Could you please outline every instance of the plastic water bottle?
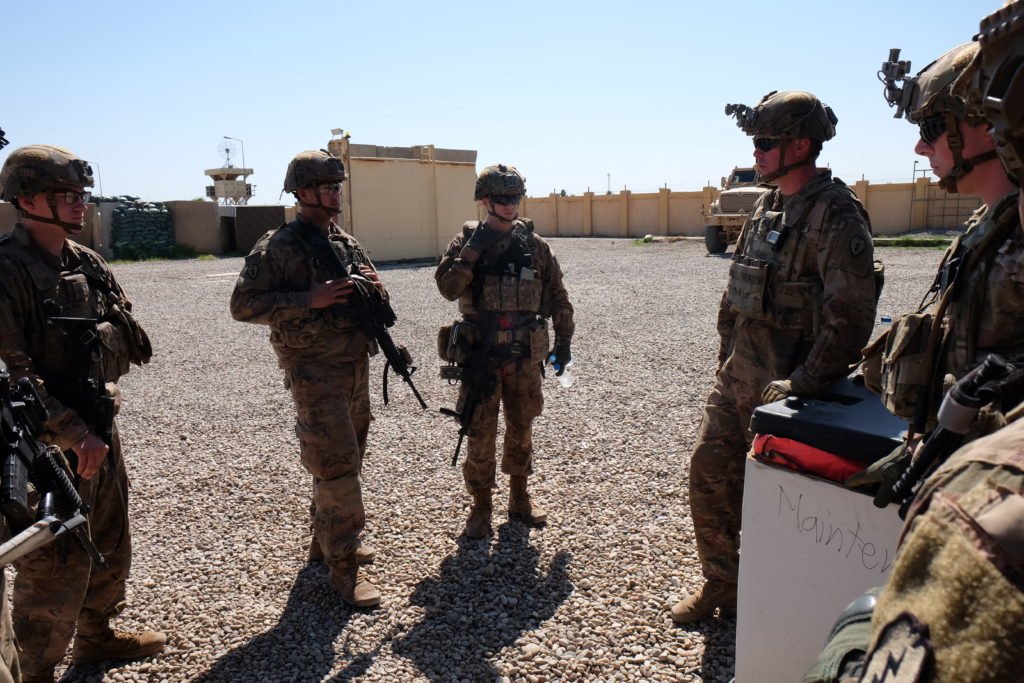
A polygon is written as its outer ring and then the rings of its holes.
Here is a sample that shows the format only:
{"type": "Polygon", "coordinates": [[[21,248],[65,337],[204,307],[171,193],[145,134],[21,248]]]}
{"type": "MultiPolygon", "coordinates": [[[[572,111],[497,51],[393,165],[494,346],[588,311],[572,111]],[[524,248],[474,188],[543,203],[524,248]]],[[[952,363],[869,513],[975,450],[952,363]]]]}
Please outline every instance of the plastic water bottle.
{"type": "MultiPolygon", "coordinates": [[[[574,384],[574,379],[570,371],[575,362],[575,358],[571,358],[566,364],[565,369],[560,376],[556,375],[556,379],[558,379],[562,387],[569,388],[574,384]]],[[[556,374],[561,367],[556,361],[556,357],[553,353],[548,356],[548,363],[556,374]]]]}

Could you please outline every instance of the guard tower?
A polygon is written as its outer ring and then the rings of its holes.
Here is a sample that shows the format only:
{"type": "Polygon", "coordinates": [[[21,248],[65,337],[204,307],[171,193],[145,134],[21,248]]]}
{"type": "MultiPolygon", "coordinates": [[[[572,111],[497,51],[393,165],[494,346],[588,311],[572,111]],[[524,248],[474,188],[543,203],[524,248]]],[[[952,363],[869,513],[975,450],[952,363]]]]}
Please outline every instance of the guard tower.
{"type": "Polygon", "coordinates": [[[225,206],[245,205],[252,196],[254,186],[247,182],[248,177],[253,174],[253,169],[245,167],[244,154],[244,147],[242,155],[242,167],[235,167],[232,162],[232,157],[237,154],[237,147],[231,139],[225,139],[218,147],[218,152],[224,160],[223,167],[205,170],[205,174],[213,180],[213,185],[206,186],[206,196],[225,206]]]}

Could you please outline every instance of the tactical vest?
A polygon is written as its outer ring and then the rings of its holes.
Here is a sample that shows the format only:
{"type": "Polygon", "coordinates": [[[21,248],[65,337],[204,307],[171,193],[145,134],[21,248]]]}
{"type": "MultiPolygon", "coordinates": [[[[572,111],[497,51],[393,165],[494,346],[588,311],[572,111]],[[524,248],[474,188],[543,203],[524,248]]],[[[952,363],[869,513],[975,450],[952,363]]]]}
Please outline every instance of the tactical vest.
{"type": "MultiPolygon", "coordinates": [[[[473,284],[460,300],[460,309],[464,312],[495,312],[537,315],[540,309],[543,284],[533,263],[533,225],[531,221],[519,220],[507,238],[510,244],[502,252],[495,253],[493,247],[485,251],[476,263],[473,284]]],[[[475,226],[468,222],[462,230],[467,241],[475,226]]]]}
{"type": "Polygon", "coordinates": [[[122,303],[122,294],[98,256],[82,248],[70,247],[74,257],[58,271],[48,266],[37,253],[19,243],[13,233],[0,240],[0,255],[16,260],[29,275],[36,301],[34,321],[27,321],[26,339],[35,369],[46,382],[48,391],[64,403],[74,407],[89,399],[78,396],[82,379],[101,379],[105,382],[115,382],[128,371],[130,362],[147,363],[153,354],[147,334],[122,303]],[[93,333],[57,319],[74,318],[97,321],[93,333]],[[85,345],[83,340],[95,333],[94,347],[85,345]]]}
{"type": "Polygon", "coordinates": [[[823,282],[819,274],[802,275],[798,271],[805,257],[808,232],[820,233],[829,203],[818,200],[825,191],[839,187],[848,190],[837,180],[805,198],[795,194],[779,211],[777,207],[782,195],[776,189],[762,196],[741,236],[735,259],[730,268],[726,299],[733,312],[752,319],[764,322],[775,328],[803,334],[806,339],[811,340],[819,333],[821,322],[820,317],[823,300],[823,282]]]}
{"type": "MultiPolygon", "coordinates": [[[[283,321],[271,328],[271,342],[277,352],[282,367],[289,367],[298,362],[305,362],[312,357],[322,357],[329,352],[336,359],[357,358],[366,354],[375,355],[378,350],[376,343],[363,334],[354,318],[354,310],[346,304],[335,304],[325,308],[316,309],[310,308],[308,317],[283,321]],[[339,344],[339,336],[344,337],[339,344]]],[[[358,271],[360,265],[369,265],[369,261],[353,239],[336,231],[325,238],[314,225],[297,220],[281,226],[278,230],[290,234],[303,251],[311,277],[320,283],[347,276],[350,270],[358,271]]]]}

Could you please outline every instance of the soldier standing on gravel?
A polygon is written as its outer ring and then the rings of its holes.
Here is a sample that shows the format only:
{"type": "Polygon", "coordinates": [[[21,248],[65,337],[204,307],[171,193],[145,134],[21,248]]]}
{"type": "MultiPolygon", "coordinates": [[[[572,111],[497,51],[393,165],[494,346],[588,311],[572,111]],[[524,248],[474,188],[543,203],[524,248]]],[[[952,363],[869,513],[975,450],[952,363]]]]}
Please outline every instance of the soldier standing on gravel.
{"type": "Polygon", "coordinates": [[[670,609],[677,624],[706,619],[717,609],[735,610],[739,539],[745,455],[753,439],[748,427],[754,408],[789,395],[813,396],[846,374],[850,364],[856,360],[873,327],[876,294],[872,238],[867,214],[852,192],[842,182],[814,168],[822,143],[834,137],[837,120],[831,109],[808,92],[769,92],[755,108],[728,104],[725,113],[735,115],[742,130],[753,137],[755,163],[762,179],[778,186],[758,199],[740,235],[717,320],[720,335],[719,366],[690,465],[689,500],[705,583],[670,609]]]}
{"type": "Polygon", "coordinates": [[[347,603],[356,607],[378,606],[381,595],[358,567],[373,561],[375,552],[360,543],[359,536],[366,523],[361,490],[361,470],[371,418],[369,394],[369,356],[377,352],[376,344],[361,331],[347,302],[354,286],[344,269],[354,268],[384,291],[373,264],[355,239],[340,229],[335,221],[342,209],[341,186],[346,174],[341,160],[323,150],[302,152],[292,159],[287,170],[283,190],[292,193],[301,207],[297,219],[265,234],[254,246],[237,281],[229,304],[235,320],[270,326],[270,341],[285,375],[285,386],[290,390],[297,413],[296,432],[299,438],[302,465],[313,475],[312,521],[313,535],[309,551],[309,562],[325,561],[330,571],[330,583],[347,603]]]}
{"type": "Polygon", "coordinates": [[[130,313],[131,305],[105,261],[97,253],[68,239],[82,231],[93,177],[89,165],[65,149],[37,144],[12,151],[0,172],[0,197],[17,205],[19,220],[12,233],[0,239],[0,358],[7,364],[12,380],[29,376],[37,386],[50,416],[39,439],[62,448],[77,473],[77,490],[91,509],[89,523],[93,540],[107,562],[105,567],[94,566],[82,546],[63,540],[33,552],[16,562],[13,617],[24,681],[50,681],[76,630],[72,659],[75,664],[140,658],[161,652],[167,638],[155,631],[128,632],[110,628],[109,620],[122,609],[131,560],[131,540],[128,516],[128,479],[113,414],[119,399],[115,384],[132,363],[147,363],[152,353],[148,338],[130,313]],[[56,322],[60,318],[92,319],[95,344],[82,344],[83,330],[73,331],[56,322]]]}
{"type": "MultiPolygon", "coordinates": [[[[574,330],[573,309],[562,281],[562,271],[548,244],[534,232],[533,221],[518,216],[518,206],[525,193],[525,180],[514,167],[501,165],[486,167],[478,177],[474,196],[487,212],[486,220],[467,222],[448,246],[434,274],[441,295],[451,301],[457,300],[462,318],[451,332],[451,356],[445,359],[465,365],[466,358],[476,358],[464,368],[489,388],[471,417],[467,457],[463,465],[464,481],[474,500],[464,532],[470,538],[482,538],[490,532],[496,464],[496,440],[499,405],[504,404],[505,432],[501,470],[510,476],[509,514],[532,526],[544,525],[547,517],[527,491],[528,476],[533,472],[532,422],[543,410],[541,379],[543,362],[550,352],[546,318],[552,319],[555,336],[553,353],[560,376],[571,358],[570,344],[574,330]]],[[[459,408],[464,408],[471,388],[465,380],[460,389],[459,408]]]]}

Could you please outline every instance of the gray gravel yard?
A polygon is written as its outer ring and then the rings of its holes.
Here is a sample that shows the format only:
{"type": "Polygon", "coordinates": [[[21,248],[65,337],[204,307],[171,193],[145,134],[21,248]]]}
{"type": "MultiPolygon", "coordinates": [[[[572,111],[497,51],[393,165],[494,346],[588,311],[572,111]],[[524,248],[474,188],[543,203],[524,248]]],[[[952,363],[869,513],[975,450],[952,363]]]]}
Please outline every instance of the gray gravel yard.
{"type": "MultiPolygon", "coordinates": [[[[228,299],[243,259],[146,263],[114,267],[155,345],[153,363],[126,376],[120,426],[131,477],[135,556],[124,623],[159,628],[171,634],[166,654],[143,662],[71,669],[65,680],[98,681],[561,681],[726,681],[732,676],[735,620],[713,621],[687,629],[673,626],[666,608],[700,580],[687,503],[688,460],[713,375],[717,349],[716,314],[730,260],[706,255],[702,242],[636,245],[628,239],[552,239],[577,314],[575,386],[568,389],[546,379],[546,408],[535,429],[536,458],[532,489],[550,513],[547,528],[531,531],[503,516],[508,479],[499,473],[494,538],[468,542],[459,537],[470,503],[458,469],[449,466],[458,426],[436,410],[454,404],[456,390],[437,378],[436,329],[456,316],[456,305],[442,300],[433,283],[433,264],[381,268],[400,320],[392,333],[422,366],[413,379],[432,410],[422,413],[405,384],[390,378],[391,405],[381,404],[381,357],[373,360],[371,386],[375,418],[364,468],[364,494],[368,517],[365,539],[378,553],[368,573],[384,596],[376,611],[354,611],[335,597],[322,566],[307,568],[309,476],[299,464],[293,409],[263,327],[237,323],[228,314],[228,299]]],[[[879,314],[898,314],[916,306],[942,253],[942,249],[878,249],[889,271],[879,314]]]]}

